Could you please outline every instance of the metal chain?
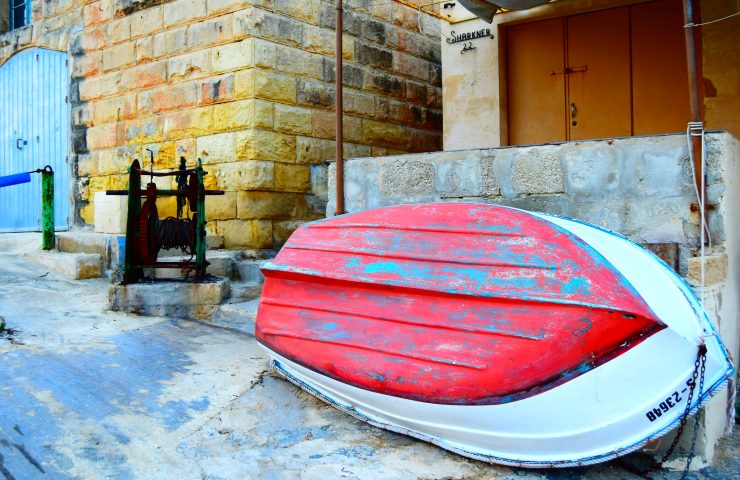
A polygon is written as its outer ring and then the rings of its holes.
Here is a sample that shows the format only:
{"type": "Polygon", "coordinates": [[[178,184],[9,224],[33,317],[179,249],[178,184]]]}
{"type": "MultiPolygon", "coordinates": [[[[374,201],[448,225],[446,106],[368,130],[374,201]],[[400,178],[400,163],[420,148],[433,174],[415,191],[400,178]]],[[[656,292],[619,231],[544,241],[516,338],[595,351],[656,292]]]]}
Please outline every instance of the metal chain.
{"type": "MultiPolygon", "coordinates": [[[[690,414],[694,391],[697,383],[697,378],[699,378],[699,392],[697,398],[699,404],[701,400],[704,382],[707,347],[702,343],[698,349],[688,393],[686,406],[680,420],[680,424],[678,428],[675,436],[670,446],[659,462],[649,469],[648,473],[656,471],[661,469],[663,465],[673,453],[679,442],[690,414]]],[[[691,445],[687,462],[681,478],[683,480],[687,475],[694,454],[699,422],[699,416],[697,411],[691,445]]]]}
{"type": "MultiPolygon", "coordinates": [[[[699,425],[699,415],[697,411],[695,418],[694,428],[688,459],[681,478],[682,480],[687,476],[691,462],[692,462],[695,450],[695,447],[699,425]]],[[[704,384],[706,365],[706,347],[704,347],[704,352],[701,356],[701,370],[699,378],[700,381],[699,386],[699,390],[697,398],[699,404],[701,401],[704,384]]]]}

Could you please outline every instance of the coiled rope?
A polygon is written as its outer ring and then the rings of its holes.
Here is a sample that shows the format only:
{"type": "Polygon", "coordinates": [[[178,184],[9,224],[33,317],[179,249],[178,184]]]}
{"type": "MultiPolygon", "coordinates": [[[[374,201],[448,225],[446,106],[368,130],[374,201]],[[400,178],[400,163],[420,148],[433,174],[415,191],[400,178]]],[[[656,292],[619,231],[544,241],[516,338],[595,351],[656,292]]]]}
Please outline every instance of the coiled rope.
{"type": "Polygon", "coordinates": [[[173,217],[169,217],[159,221],[157,229],[159,244],[162,249],[166,250],[178,248],[185,254],[192,255],[195,250],[195,223],[189,218],[184,218],[180,219],[173,217]]]}

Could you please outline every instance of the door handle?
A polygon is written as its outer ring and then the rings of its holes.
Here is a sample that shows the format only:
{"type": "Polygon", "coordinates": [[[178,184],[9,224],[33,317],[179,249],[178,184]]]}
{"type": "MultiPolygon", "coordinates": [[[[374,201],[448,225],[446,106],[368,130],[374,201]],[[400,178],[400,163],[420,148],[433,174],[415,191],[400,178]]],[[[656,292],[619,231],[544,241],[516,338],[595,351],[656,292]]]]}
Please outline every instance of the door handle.
{"type": "Polygon", "coordinates": [[[16,141],[16,145],[17,149],[22,150],[23,146],[26,145],[27,145],[27,141],[24,140],[20,138],[19,137],[16,141]]]}
{"type": "Polygon", "coordinates": [[[577,109],[575,103],[572,102],[570,105],[570,109],[571,117],[574,118],[576,117],[577,113],[577,109]]]}

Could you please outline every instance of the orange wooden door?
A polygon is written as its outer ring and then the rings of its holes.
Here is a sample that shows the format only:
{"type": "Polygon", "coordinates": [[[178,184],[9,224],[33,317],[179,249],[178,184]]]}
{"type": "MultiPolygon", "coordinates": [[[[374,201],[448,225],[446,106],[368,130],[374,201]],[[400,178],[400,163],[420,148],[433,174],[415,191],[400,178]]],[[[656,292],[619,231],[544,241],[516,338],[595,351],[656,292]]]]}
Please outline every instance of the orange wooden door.
{"type": "Polygon", "coordinates": [[[655,1],[561,18],[513,26],[507,29],[507,94],[509,145],[676,132],[683,131],[689,118],[688,80],[683,33],[683,17],[681,0],[655,0],[655,1]]]}
{"type": "Polygon", "coordinates": [[[690,118],[689,92],[681,0],[660,0],[632,6],[632,34],[633,110],[634,135],[642,135],[685,131],[686,125],[690,118]]]}
{"type": "Polygon", "coordinates": [[[506,53],[509,144],[528,144],[561,141],[566,138],[565,95],[564,54],[563,19],[559,18],[514,26],[507,29],[506,53]]]}
{"type": "Polygon", "coordinates": [[[568,114],[569,140],[587,139],[631,135],[632,110],[631,105],[631,92],[629,7],[623,7],[568,17],[567,21],[567,64],[569,68],[568,81],[568,114]]]}

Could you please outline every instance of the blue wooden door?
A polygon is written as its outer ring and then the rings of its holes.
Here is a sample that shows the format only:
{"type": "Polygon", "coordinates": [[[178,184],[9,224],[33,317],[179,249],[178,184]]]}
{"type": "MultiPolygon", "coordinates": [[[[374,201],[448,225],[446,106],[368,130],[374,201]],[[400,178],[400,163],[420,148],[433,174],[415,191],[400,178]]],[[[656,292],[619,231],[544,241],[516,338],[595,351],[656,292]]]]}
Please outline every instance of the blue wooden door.
{"type": "MultiPolygon", "coordinates": [[[[69,226],[70,198],[69,136],[68,69],[66,53],[37,48],[32,48],[16,54],[0,67],[0,176],[31,171],[49,165],[54,169],[55,207],[55,224],[57,229],[65,229],[69,226]]],[[[31,175],[32,183],[0,188],[0,232],[39,231],[41,227],[41,175],[31,175]]]]}

